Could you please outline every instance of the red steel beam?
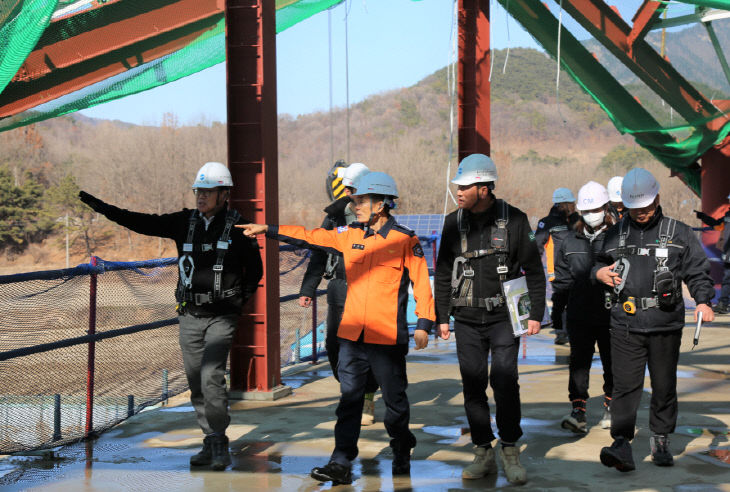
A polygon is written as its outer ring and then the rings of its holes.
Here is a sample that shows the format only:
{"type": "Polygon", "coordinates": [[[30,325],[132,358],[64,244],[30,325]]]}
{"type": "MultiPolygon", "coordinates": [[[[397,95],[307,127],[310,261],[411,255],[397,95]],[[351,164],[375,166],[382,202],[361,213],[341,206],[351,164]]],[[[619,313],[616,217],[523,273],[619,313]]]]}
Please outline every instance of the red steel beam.
{"type": "MultiPolygon", "coordinates": [[[[722,218],[728,209],[728,194],[730,190],[730,135],[724,141],[708,150],[701,158],[701,186],[702,192],[701,197],[702,211],[716,218],[722,218]]],[[[707,247],[714,248],[721,233],[714,230],[702,232],[702,241],[707,247]]],[[[707,127],[712,131],[718,131],[730,121],[730,117],[725,116],[708,123],[707,127]]],[[[723,274],[723,264],[719,262],[711,262],[712,275],[716,282],[720,284],[723,274]]],[[[724,111],[730,111],[730,99],[715,102],[724,111]]],[[[718,255],[722,252],[716,249],[718,255]]]]}
{"type": "MultiPolygon", "coordinates": [[[[223,13],[217,0],[167,0],[167,4],[153,10],[135,15],[110,24],[104,24],[64,40],[49,42],[41,38],[36,49],[30,53],[12,81],[30,81],[47,75],[54,70],[63,69],[95,57],[101,56],[177,29],[198,21],[213,18],[210,24],[215,24],[223,13]]],[[[139,0],[124,3],[125,7],[135,9],[135,1],[141,11],[144,4],[139,0]]]]}
{"type": "Polygon", "coordinates": [[[655,92],[672,106],[681,116],[690,121],[718,114],[718,110],[698,91],[676,71],[672,65],[658,54],[646,41],[638,38],[631,45],[628,38],[632,30],[622,18],[601,0],[563,0],[562,6],[571,16],[655,92]]]}
{"type": "Polygon", "coordinates": [[[645,0],[643,4],[638,9],[632,20],[633,26],[627,38],[628,44],[631,49],[636,41],[643,40],[653,24],[659,17],[664,10],[664,6],[661,2],[653,0],[645,0]]]}
{"type": "Polygon", "coordinates": [[[482,153],[490,156],[491,151],[490,118],[490,86],[489,77],[491,52],[490,47],[490,12],[488,0],[459,0],[458,24],[459,30],[458,100],[458,117],[459,161],[471,153],[482,153]]]}
{"type": "Polygon", "coordinates": [[[52,24],[34,49],[12,81],[0,95],[0,117],[10,116],[70,93],[181,49],[218,22],[223,14],[222,0],[133,0],[105,8],[120,8],[124,6],[126,15],[117,22],[107,23],[90,23],[91,29],[61,40],[52,24]]]}
{"type": "MultiPolygon", "coordinates": [[[[228,159],[234,182],[231,203],[245,217],[257,223],[278,223],[278,191],[276,73],[275,2],[268,0],[226,0],[226,13],[228,159]]],[[[268,241],[262,238],[259,242],[264,262],[264,276],[255,296],[239,319],[239,327],[234,338],[231,356],[231,389],[245,392],[269,392],[281,384],[280,359],[279,251],[277,241],[268,241]]]]}

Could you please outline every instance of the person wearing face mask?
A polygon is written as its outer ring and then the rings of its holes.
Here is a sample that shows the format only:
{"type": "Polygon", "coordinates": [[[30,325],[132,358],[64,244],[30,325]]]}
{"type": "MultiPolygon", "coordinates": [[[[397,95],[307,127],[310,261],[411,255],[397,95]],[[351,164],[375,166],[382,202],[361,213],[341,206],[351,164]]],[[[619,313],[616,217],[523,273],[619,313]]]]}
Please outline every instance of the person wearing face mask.
{"type": "MultiPolygon", "coordinates": [[[[555,259],[563,240],[578,220],[580,216],[576,213],[575,204],[576,199],[570,189],[562,187],[554,190],[552,200],[553,205],[548,215],[538,221],[535,233],[535,241],[540,255],[545,254],[545,258],[548,281],[552,283],[555,277],[555,259]]],[[[551,321],[556,335],[555,344],[564,345],[570,341],[564,325],[565,309],[567,299],[558,292],[557,296],[553,291],[552,299],[551,321]]]]}
{"type": "Polygon", "coordinates": [[[552,285],[555,293],[567,297],[567,328],[570,339],[569,383],[568,388],[572,411],[561,421],[561,427],[578,434],[587,433],[586,402],[588,398],[589,377],[595,346],[597,342],[603,369],[604,412],[600,422],[602,428],[610,428],[610,405],[613,386],[611,362],[609,326],[609,312],[605,307],[605,289],[591,281],[590,275],[596,255],[602,248],[607,229],[615,223],[613,216],[607,212],[609,199],[608,191],[601,184],[591,181],[579,189],[576,207],[582,218],[565,238],[556,256],[555,277],[552,285]]]}
{"type": "MultiPolygon", "coordinates": [[[[406,312],[409,286],[412,282],[418,320],[414,336],[417,351],[426,347],[435,318],[434,305],[424,253],[419,240],[414,232],[398,224],[390,213],[398,194],[395,181],[386,173],[370,172],[356,182],[357,191],[352,195],[357,222],[331,230],[320,229],[306,230],[302,226],[249,224],[242,226],[247,237],[265,233],[267,237],[300,246],[320,248],[341,253],[346,273],[347,289],[344,311],[338,328],[339,354],[338,373],[341,391],[335,428],[335,448],[327,465],[312,469],[311,477],[323,482],[347,484],[352,482],[351,463],[358,454],[358,444],[367,378],[371,370],[380,387],[386,407],[384,425],[391,438],[390,444],[394,457],[392,464],[393,474],[410,474],[410,450],[416,446],[416,438],[408,428],[410,411],[406,393],[407,381],[405,357],[408,351],[409,337],[406,312]]],[[[440,335],[446,340],[449,335],[448,326],[440,335]]]]}
{"type": "Polygon", "coordinates": [[[659,184],[651,173],[641,168],[633,168],[623,179],[621,195],[628,212],[621,221],[606,232],[604,243],[591,274],[597,281],[609,287],[610,299],[611,351],[614,385],[611,406],[611,435],[614,440],[610,447],[601,448],[600,459],[603,465],[625,472],[635,469],[630,441],[634,438],[637,412],[644,388],[645,371],[648,367],[652,387],[649,424],[652,462],[659,466],[673,466],[668,435],[675,430],[678,411],[677,388],[677,369],[682,332],[685,322],[685,308],[681,288],[683,281],[697,304],[694,315],[695,323],[700,313],[706,323],[715,319],[710,300],[715,295],[709,261],[692,229],[684,223],[664,215],[660,205],[659,184]]]}

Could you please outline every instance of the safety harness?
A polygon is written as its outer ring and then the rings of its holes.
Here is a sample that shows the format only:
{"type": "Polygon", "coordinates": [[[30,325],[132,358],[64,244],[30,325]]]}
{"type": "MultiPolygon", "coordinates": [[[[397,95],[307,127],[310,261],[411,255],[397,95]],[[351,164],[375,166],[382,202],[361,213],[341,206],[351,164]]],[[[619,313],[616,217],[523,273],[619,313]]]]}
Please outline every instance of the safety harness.
{"type": "Polygon", "coordinates": [[[176,293],[177,302],[192,302],[196,305],[200,305],[215,302],[239,295],[241,292],[239,288],[223,290],[222,285],[223,264],[225,255],[229,247],[230,232],[241,217],[237,210],[231,209],[226,212],[225,225],[217,243],[192,243],[196,226],[200,219],[200,215],[197,210],[193,210],[190,216],[187,237],[183,247],[183,253],[178,262],[179,267],[180,279],[176,293]],[[192,293],[192,280],[195,269],[192,253],[213,251],[217,251],[216,261],[212,268],[214,273],[213,290],[206,293],[192,293]]]}
{"type": "Polygon", "coordinates": [[[656,267],[653,274],[653,282],[652,291],[655,295],[651,297],[636,298],[628,296],[622,298],[621,293],[626,281],[613,288],[612,304],[623,299],[623,310],[630,314],[634,314],[637,307],[645,310],[658,307],[671,307],[676,301],[677,290],[674,281],[674,276],[667,266],[668,256],[668,245],[676,230],[676,220],[672,218],[662,217],[659,227],[659,244],[655,247],[626,246],[628,231],[623,228],[628,218],[624,217],[620,222],[619,229],[619,239],[617,251],[618,257],[615,270],[622,279],[626,278],[630,265],[629,256],[653,256],[656,261],[656,267]]]}
{"type": "Polygon", "coordinates": [[[499,276],[500,284],[506,280],[508,271],[507,261],[509,250],[507,225],[508,221],[508,204],[503,200],[497,200],[498,214],[495,227],[493,226],[490,232],[490,249],[468,250],[467,236],[469,231],[469,221],[464,219],[463,209],[457,210],[457,225],[460,235],[461,255],[454,260],[451,287],[451,309],[458,307],[467,307],[484,308],[489,312],[505,304],[505,298],[502,292],[495,297],[481,298],[475,298],[473,294],[473,283],[475,274],[472,264],[472,260],[489,256],[496,255],[498,263],[496,271],[499,276]]]}

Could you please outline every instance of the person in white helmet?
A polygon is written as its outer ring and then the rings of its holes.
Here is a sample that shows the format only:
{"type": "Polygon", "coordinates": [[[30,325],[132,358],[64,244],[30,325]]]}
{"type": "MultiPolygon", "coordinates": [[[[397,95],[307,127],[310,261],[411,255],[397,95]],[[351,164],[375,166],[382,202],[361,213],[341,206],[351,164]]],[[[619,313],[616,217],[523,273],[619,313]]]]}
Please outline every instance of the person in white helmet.
{"type": "Polygon", "coordinates": [[[621,188],[623,180],[623,177],[619,176],[614,176],[607,182],[607,190],[609,197],[608,213],[612,214],[616,220],[620,220],[623,216],[626,210],[621,197],[621,188]]]}
{"type": "Polygon", "coordinates": [[[644,373],[648,367],[652,387],[649,424],[652,461],[659,466],[673,466],[668,435],[674,431],[678,412],[677,389],[677,368],[682,332],[685,322],[685,309],[681,287],[683,281],[696,303],[695,322],[701,312],[705,323],[715,318],[710,304],[714,294],[713,282],[709,274],[710,264],[696,236],[689,226],[663,214],[660,204],[659,184],[651,173],[641,168],[633,168],[623,179],[621,195],[628,212],[621,221],[607,232],[602,251],[598,254],[592,277],[609,287],[610,298],[612,371],[614,380],[613,398],[611,404],[611,435],[614,440],[612,445],[601,450],[600,459],[603,464],[625,472],[635,469],[630,442],[634,437],[637,412],[644,388],[644,373]]]}
{"type": "MultiPolygon", "coordinates": [[[[418,319],[414,335],[416,350],[425,348],[435,319],[434,308],[426,261],[418,238],[413,231],[399,225],[390,213],[399,194],[395,182],[387,173],[370,172],[354,183],[357,189],[353,196],[358,222],[332,230],[319,229],[305,230],[302,226],[250,224],[242,226],[249,237],[266,232],[267,237],[297,245],[338,251],[342,254],[347,280],[347,293],[344,311],[337,333],[340,347],[337,373],[340,381],[341,397],[336,411],[335,446],[328,464],[311,470],[311,477],[319,481],[347,484],[352,482],[352,461],[357,456],[366,381],[371,370],[380,386],[386,407],[384,425],[391,439],[390,444],[393,453],[392,470],[394,475],[409,474],[411,449],[416,446],[416,438],[409,429],[410,409],[406,393],[407,381],[405,357],[408,351],[408,332],[406,311],[409,285],[412,284],[418,319]]],[[[448,339],[448,330],[440,336],[448,339]]]]}
{"type": "Polygon", "coordinates": [[[228,201],[233,184],[230,172],[223,163],[209,162],[203,165],[197,173],[192,185],[197,207],[161,215],[133,212],[110,205],[83,191],[79,193],[80,200],[110,220],[141,234],[172,239],[176,245],[179,258],[179,276],[176,292],[180,330],[180,343],[185,370],[198,423],[205,435],[202,450],[190,458],[191,466],[209,466],[215,470],[224,470],[231,462],[225,431],[230,422],[228,407],[228,395],[225,382],[226,364],[242,307],[254,294],[263,273],[263,268],[258,245],[232,226],[246,222],[235,209],[228,209],[228,201]]]}
{"type": "MultiPolygon", "coordinates": [[[[311,253],[309,264],[303,277],[300,289],[299,305],[306,308],[310,307],[318,286],[322,278],[329,279],[327,287],[327,310],[325,346],[334,377],[339,381],[337,370],[339,358],[339,345],[337,337],[337,331],[345,305],[347,286],[344,264],[341,255],[314,248],[311,253]]],[[[337,189],[341,187],[342,195],[324,209],[326,215],[320,227],[329,230],[349,225],[357,221],[351,196],[354,191],[357,180],[369,172],[369,168],[364,163],[353,163],[344,168],[344,162],[338,161],[343,165],[339,182],[333,181],[337,189]]],[[[375,422],[374,407],[374,395],[379,387],[371,371],[367,379],[362,421],[362,425],[371,425],[375,422]]]]}
{"type": "Polygon", "coordinates": [[[588,398],[589,378],[595,346],[598,345],[603,371],[604,412],[600,422],[602,428],[610,428],[610,405],[613,388],[613,380],[611,370],[609,310],[605,308],[605,288],[592,282],[591,275],[595,256],[601,251],[607,229],[615,224],[615,219],[608,211],[609,194],[601,184],[591,181],[579,189],[576,206],[581,218],[574,230],[566,235],[556,256],[555,278],[552,284],[554,293],[567,299],[567,328],[570,339],[570,353],[568,395],[572,406],[571,413],[561,420],[561,426],[577,434],[587,433],[586,402],[588,398]]]}
{"type": "Polygon", "coordinates": [[[545,275],[532,231],[525,213],[493,195],[498,168],[485,154],[472,154],[462,159],[452,183],[457,185],[458,210],[445,217],[434,279],[437,322],[441,333],[448,334],[450,319],[453,315],[458,358],[463,385],[464,403],[475,454],[474,462],[462,470],[462,479],[477,479],[497,472],[497,455],[509,483],[520,484],[527,482],[527,474],[519,459],[518,439],[522,436],[517,360],[520,338],[514,335],[504,294],[503,282],[525,275],[530,299],[528,335],[538,334],[545,307],[545,275]],[[492,387],[496,405],[496,421],[501,443],[497,452],[491,447],[495,437],[492,428],[490,410],[486,393],[488,385],[492,387]]]}
{"type": "MultiPolygon", "coordinates": [[[[554,190],[552,197],[552,207],[548,215],[539,221],[535,233],[535,239],[540,255],[545,254],[547,277],[548,281],[553,282],[555,275],[555,258],[563,240],[579,219],[575,206],[575,198],[570,189],[562,187],[554,190]]],[[[551,315],[552,325],[555,332],[555,344],[564,345],[569,342],[569,337],[564,325],[566,298],[560,295],[553,294],[551,315]]]]}
{"type": "MultiPolygon", "coordinates": [[[[713,309],[718,314],[726,314],[730,313],[730,207],[721,218],[714,218],[700,211],[695,211],[697,218],[701,220],[706,224],[716,230],[721,231],[721,235],[716,245],[721,252],[721,260],[723,261],[724,271],[721,283],[721,287],[717,302],[713,309]]],[[[727,196],[728,200],[730,200],[730,195],[727,196]]]]}

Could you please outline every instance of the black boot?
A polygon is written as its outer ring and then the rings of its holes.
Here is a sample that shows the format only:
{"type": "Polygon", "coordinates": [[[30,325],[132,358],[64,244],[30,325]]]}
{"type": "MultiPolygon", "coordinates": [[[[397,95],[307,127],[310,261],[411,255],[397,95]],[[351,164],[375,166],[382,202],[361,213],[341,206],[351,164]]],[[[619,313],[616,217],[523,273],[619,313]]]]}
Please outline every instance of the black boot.
{"type": "Polygon", "coordinates": [[[572,413],[562,419],[561,424],[561,428],[567,429],[576,434],[583,434],[587,433],[586,413],[585,404],[585,400],[574,400],[572,403],[572,413]]]}
{"type": "Polygon", "coordinates": [[[608,467],[613,467],[622,472],[626,472],[635,470],[635,465],[633,459],[631,445],[624,437],[617,437],[611,446],[602,448],[600,455],[601,463],[608,467]]]}
{"type": "Polygon", "coordinates": [[[316,480],[323,482],[331,482],[335,485],[340,484],[351,484],[352,480],[351,469],[333,461],[331,461],[323,467],[316,467],[311,470],[310,476],[316,480]]]}
{"type": "Polygon", "coordinates": [[[212,454],[212,448],[211,444],[212,442],[213,436],[205,436],[203,443],[203,447],[201,451],[194,455],[190,459],[190,466],[206,466],[211,464],[212,454]]]}
{"type": "Polygon", "coordinates": [[[673,466],[673,457],[669,449],[669,440],[667,434],[655,434],[650,439],[652,461],[658,466],[673,466]]]}
{"type": "Polygon", "coordinates": [[[410,446],[394,440],[391,440],[390,445],[393,451],[392,472],[393,475],[410,475],[410,467],[411,449],[415,446],[410,446]]]}
{"type": "Polygon", "coordinates": [[[222,436],[213,436],[212,443],[212,449],[211,468],[212,470],[221,471],[231,464],[231,459],[228,447],[229,439],[224,435],[222,436]]]}
{"type": "Polygon", "coordinates": [[[728,314],[730,311],[730,309],[727,303],[723,302],[719,302],[713,307],[713,311],[718,314],[728,314]]]}

